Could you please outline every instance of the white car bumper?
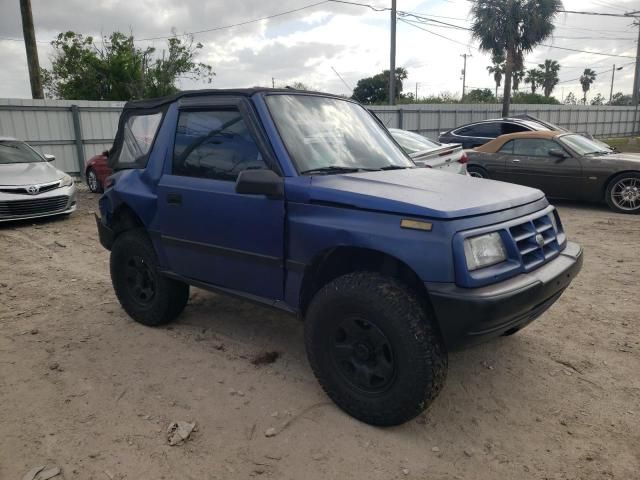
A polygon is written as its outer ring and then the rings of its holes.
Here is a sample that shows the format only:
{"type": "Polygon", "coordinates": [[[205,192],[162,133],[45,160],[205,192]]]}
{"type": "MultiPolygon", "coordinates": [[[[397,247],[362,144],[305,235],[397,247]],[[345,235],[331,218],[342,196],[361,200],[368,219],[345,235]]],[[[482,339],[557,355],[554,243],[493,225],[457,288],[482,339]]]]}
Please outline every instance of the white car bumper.
{"type": "Polygon", "coordinates": [[[26,194],[8,193],[0,191],[0,222],[41,218],[55,215],[70,214],[76,210],[76,189],[75,184],[67,187],[61,187],[38,194],[32,195],[26,194]]]}

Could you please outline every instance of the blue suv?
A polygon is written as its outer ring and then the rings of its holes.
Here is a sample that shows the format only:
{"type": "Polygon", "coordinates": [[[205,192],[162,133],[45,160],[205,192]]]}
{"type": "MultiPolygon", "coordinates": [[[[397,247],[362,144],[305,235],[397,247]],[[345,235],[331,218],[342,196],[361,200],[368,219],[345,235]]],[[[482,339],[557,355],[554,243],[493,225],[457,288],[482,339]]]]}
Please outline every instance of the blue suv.
{"type": "Polygon", "coordinates": [[[448,351],[498,336],[513,334],[546,311],[557,300],[582,267],[581,246],[567,241],[558,213],[539,190],[417,167],[370,112],[354,101],[326,94],[257,88],[184,92],[171,97],[127,103],[122,114],[109,162],[115,172],[100,202],[100,218],[96,218],[101,244],[111,251],[110,268],[114,290],[123,308],[136,321],[154,327],[174,320],[187,305],[190,285],[234,295],[297,315],[304,321],[306,349],[312,369],[329,397],[350,415],[373,425],[396,425],[419,415],[441,391],[446,377],[448,351]]]}

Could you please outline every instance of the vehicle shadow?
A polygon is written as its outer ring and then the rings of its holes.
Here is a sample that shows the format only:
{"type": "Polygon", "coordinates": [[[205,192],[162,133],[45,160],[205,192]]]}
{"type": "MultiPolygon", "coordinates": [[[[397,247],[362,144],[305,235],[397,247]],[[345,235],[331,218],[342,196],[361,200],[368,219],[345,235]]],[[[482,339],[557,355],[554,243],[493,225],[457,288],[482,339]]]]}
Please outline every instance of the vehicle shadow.
{"type": "Polygon", "coordinates": [[[68,221],[70,215],[74,213],[69,214],[57,215],[53,216],[22,220],[16,220],[0,222],[0,230],[9,230],[17,228],[33,227],[38,228],[43,226],[52,225],[68,221]]]}

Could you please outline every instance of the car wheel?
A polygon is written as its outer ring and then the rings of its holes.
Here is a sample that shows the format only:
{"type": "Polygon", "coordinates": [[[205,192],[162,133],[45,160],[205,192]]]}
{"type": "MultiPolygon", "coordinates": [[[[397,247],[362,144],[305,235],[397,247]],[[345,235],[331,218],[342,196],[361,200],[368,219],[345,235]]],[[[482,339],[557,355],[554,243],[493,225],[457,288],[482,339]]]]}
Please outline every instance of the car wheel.
{"type": "Polygon", "coordinates": [[[396,280],[372,272],[356,272],[338,278],[323,287],[312,300],[305,319],[305,345],[310,364],[319,382],[326,393],[339,407],[352,416],[369,424],[381,426],[397,425],[412,419],[426,409],[442,389],[446,376],[448,359],[446,351],[433,318],[414,293],[396,280]]]}
{"type": "Polygon", "coordinates": [[[488,179],[489,177],[488,172],[482,167],[475,165],[471,165],[466,167],[469,175],[476,178],[481,178],[488,179]]]}
{"type": "Polygon", "coordinates": [[[157,257],[154,249],[146,233],[139,229],[126,231],[117,237],[112,247],[110,259],[110,267],[112,282],[117,297],[124,310],[136,321],[147,326],[156,326],[168,323],[175,319],[182,311],[187,304],[189,293],[189,285],[169,278],[160,273],[157,266],[157,257]]]}
{"type": "Polygon", "coordinates": [[[605,195],[605,199],[609,207],[615,212],[631,214],[640,212],[640,173],[628,172],[619,175],[613,178],[608,184],[605,195]]]}
{"type": "Polygon", "coordinates": [[[86,174],[86,178],[87,184],[89,188],[92,193],[102,193],[103,188],[100,182],[94,169],[90,168],[86,174]]]}

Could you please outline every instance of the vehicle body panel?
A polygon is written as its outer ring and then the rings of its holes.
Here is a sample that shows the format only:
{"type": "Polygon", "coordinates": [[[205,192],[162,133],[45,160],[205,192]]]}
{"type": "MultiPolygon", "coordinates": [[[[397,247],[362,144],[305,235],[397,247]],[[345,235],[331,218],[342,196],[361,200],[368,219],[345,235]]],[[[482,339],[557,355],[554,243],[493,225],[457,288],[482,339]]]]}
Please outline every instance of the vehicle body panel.
{"type": "Polygon", "coordinates": [[[443,144],[424,137],[414,132],[397,129],[388,129],[393,137],[417,165],[442,170],[451,173],[466,175],[466,157],[460,144],[443,144]]]}
{"type": "Polygon", "coordinates": [[[502,135],[520,132],[531,131],[548,131],[549,129],[546,125],[525,119],[513,118],[500,118],[498,119],[490,119],[478,122],[474,122],[456,127],[440,134],[439,141],[443,143],[460,143],[465,149],[478,147],[502,135]]]}
{"type": "Polygon", "coordinates": [[[105,187],[107,178],[113,173],[113,170],[109,167],[107,154],[106,156],[105,152],[98,154],[85,161],[85,179],[90,168],[95,171],[99,183],[103,188],[105,187]]]}
{"type": "Polygon", "coordinates": [[[618,173],[633,171],[640,172],[640,154],[626,153],[614,153],[590,155],[579,155],[561,140],[567,133],[549,132],[528,132],[519,134],[504,135],[482,146],[468,152],[470,165],[477,165],[485,168],[492,178],[523,185],[542,190],[549,197],[590,201],[602,201],[609,180],[618,173]],[[502,151],[510,141],[519,139],[539,139],[554,142],[558,150],[562,150],[567,155],[564,159],[552,156],[524,156],[502,151]]]}

